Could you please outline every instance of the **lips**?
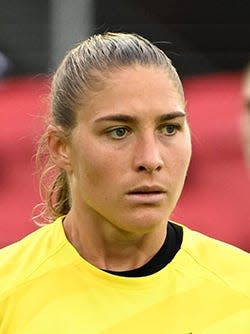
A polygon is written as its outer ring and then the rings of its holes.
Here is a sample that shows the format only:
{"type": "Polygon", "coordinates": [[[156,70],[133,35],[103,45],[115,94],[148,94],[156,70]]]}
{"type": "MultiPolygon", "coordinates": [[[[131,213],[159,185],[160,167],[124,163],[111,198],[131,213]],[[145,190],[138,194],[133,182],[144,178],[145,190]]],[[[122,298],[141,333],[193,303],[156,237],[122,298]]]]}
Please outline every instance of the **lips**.
{"type": "Polygon", "coordinates": [[[134,188],[132,190],[127,193],[128,199],[134,203],[141,204],[145,204],[149,205],[154,204],[158,204],[163,201],[166,197],[166,191],[163,187],[159,186],[142,186],[134,188]]]}
{"type": "Polygon", "coordinates": [[[145,186],[147,185],[143,186],[137,187],[128,192],[128,194],[153,194],[162,193],[166,193],[166,191],[163,187],[155,185],[153,186],[145,186]]]}

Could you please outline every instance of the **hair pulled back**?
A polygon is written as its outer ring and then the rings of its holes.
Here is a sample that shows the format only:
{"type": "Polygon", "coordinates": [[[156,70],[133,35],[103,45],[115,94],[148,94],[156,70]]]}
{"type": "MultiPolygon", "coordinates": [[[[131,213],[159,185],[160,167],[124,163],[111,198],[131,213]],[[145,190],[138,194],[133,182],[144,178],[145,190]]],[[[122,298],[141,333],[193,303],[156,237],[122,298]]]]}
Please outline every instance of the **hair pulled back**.
{"type": "MultiPolygon", "coordinates": [[[[121,69],[133,65],[152,66],[161,67],[165,69],[172,80],[184,102],[184,96],[182,86],[178,75],[170,60],[165,53],[146,39],[136,34],[124,33],[109,33],[95,35],[80,43],[74,48],[68,52],[53,76],[51,91],[51,109],[48,121],[49,123],[60,127],[66,139],[70,134],[77,122],[77,110],[83,106],[85,100],[87,100],[89,91],[96,91],[101,88],[105,81],[105,77],[112,71],[121,69]]],[[[69,212],[71,205],[70,189],[65,171],[57,168],[53,163],[49,154],[47,144],[48,134],[46,131],[40,141],[36,157],[41,170],[40,187],[40,194],[43,202],[39,214],[34,216],[34,219],[38,224],[51,222],[58,217],[69,212]]]]}

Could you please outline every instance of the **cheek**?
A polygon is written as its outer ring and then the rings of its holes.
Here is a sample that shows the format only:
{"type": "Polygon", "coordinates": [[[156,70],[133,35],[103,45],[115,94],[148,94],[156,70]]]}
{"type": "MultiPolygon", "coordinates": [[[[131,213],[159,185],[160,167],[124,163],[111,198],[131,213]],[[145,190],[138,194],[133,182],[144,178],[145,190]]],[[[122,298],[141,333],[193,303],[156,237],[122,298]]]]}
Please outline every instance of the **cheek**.
{"type": "Polygon", "coordinates": [[[188,152],[183,152],[183,154],[177,155],[176,156],[174,163],[173,161],[172,170],[172,176],[173,180],[177,180],[177,184],[179,180],[179,182],[182,183],[186,176],[190,161],[190,155],[188,152]]]}
{"type": "Polygon", "coordinates": [[[191,158],[191,142],[190,144],[183,147],[183,146],[178,149],[180,150],[176,150],[175,155],[172,166],[171,165],[170,180],[171,188],[177,199],[178,199],[182,191],[186,177],[189,165],[191,158]]]}
{"type": "Polygon", "coordinates": [[[192,151],[192,149],[190,135],[186,135],[184,142],[177,144],[177,145],[173,153],[173,159],[176,171],[176,172],[181,173],[181,172],[186,173],[188,167],[190,162],[192,151]]]}
{"type": "Polygon", "coordinates": [[[89,148],[85,150],[85,153],[80,156],[78,160],[78,164],[77,173],[80,180],[82,184],[89,185],[93,188],[98,186],[102,186],[109,185],[111,180],[115,177],[115,168],[116,162],[113,156],[105,153],[103,150],[101,152],[96,150],[89,148]]]}

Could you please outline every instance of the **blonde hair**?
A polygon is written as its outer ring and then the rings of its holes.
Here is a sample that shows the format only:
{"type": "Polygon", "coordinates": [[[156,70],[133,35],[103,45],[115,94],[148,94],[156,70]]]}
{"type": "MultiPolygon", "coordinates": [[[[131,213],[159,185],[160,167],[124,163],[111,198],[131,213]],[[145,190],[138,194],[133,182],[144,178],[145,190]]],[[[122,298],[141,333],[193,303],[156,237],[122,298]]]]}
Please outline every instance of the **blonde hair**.
{"type": "MultiPolygon", "coordinates": [[[[122,33],[109,33],[95,35],[80,43],[67,54],[58,68],[55,73],[52,81],[51,96],[51,110],[48,121],[50,123],[60,127],[63,131],[65,138],[69,136],[77,121],[77,115],[76,111],[84,104],[83,100],[88,98],[87,91],[98,91],[110,72],[126,67],[136,65],[161,67],[165,69],[176,87],[184,102],[184,95],[182,85],[178,75],[170,60],[165,53],[146,39],[136,34],[122,33]]],[[[58,217],[62,215],[66,215],[69,211],[71,206],[71,197],[66,172],[57,168],[53,163],[48,152],[47,141],[48,134],[45,132],[40,141],[36,157],[41,170],[40,187],[40,192],[43,202],[38,215],[34,216],[35,223],[51,222],[58,217]]]]}

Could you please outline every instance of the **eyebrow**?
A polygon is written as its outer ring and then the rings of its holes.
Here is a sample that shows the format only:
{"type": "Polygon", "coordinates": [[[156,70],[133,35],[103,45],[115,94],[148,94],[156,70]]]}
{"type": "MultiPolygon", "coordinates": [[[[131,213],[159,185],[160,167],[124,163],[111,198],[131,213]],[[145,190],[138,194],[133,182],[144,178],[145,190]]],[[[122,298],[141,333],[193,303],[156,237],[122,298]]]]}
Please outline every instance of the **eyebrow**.
{"type": "Polygon", "coordinates": [[[161,123],[162,122],[174,119],[180,117],[186,117],[186,113],[182,111],[176,111],[174,112],[173,112],[166,114],[161,115],[158,119],[161,123]]]}
{"type": "MultiPolygon", "coordinates": [[[[134,123],[138,122],[138,121],[137,117],[124,114],[113,114],[105,116],[104,116],[97,119],[93,122],[100,123],[98,122],[109,121],[118,121],[128,123],[134,123]]],[[[180,117],[185,117],[186,115],[186,113],[182,111],[175,111],[173,112],[172,112],[165,114],[162,115],[157,118],[157,121],[162,122],[174,119],[180,117]]]]}

